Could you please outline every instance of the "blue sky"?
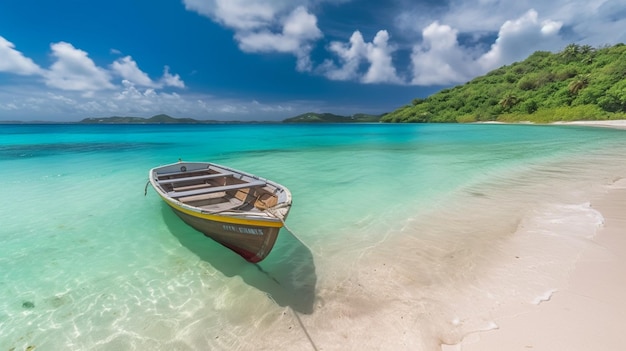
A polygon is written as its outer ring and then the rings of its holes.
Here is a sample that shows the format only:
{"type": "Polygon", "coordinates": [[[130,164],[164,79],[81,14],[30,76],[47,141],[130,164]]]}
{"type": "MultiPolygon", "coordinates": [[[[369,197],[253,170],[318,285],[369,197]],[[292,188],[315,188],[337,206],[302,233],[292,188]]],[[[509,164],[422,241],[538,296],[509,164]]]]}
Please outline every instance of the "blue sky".
{"type": "Polygon", "coordinates": [[[162,112],[175,117],[223,120],[280,120],[306,112],[328,112],[345,115],[388,112],[408,103],[414,98],[427,96],[443,88],[464,83],[495,68],[521,60],[536,50],[560,51],[569,43],[587,44],[595,47],[626,42],[626,0],[519,0],[514,2],[502,0],[384,0],[119,0],[97,1],[71,0],[7,0],[0,2],[0,120],[77,121],[85,117],[122,116],[151,116],[162,112]]]}

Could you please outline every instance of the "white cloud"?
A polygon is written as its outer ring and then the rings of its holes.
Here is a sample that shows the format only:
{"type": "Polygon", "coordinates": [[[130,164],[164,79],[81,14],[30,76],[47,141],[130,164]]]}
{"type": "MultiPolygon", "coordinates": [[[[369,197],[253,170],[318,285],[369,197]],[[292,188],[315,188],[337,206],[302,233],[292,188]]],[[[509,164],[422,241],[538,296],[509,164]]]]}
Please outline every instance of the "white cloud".
{"type": "Polygon", "coordinates": [[[349,43],[345,44],[337,41],[331,42],[329,49],[332,53],[336,54],[339,58],[341,64],[338,68],[332,61],[328,60],[320,67],[326,76],[328,78],[334,80],[350,80],[357,79],[358,75],[358,70],[362,60],[366,53],[366,44],[362,35],[359,31],[355,31],[350,38],[349,43]]]}
{"type": "Polygon", "coordinates": [[[131,56],[126,56],[117,60],[111,64],[111,70],[115,73],[120,76],[124,79],[134,83],[138,85],[149,87],[155,86],[154,82],[152,81],[146,73],[140,70],[136,62],[132,58],[131,56]]]}
{"type": "Polygon", "coordinates": [[[391,83],[402,84],[402,80],[397,75],[396,70],[392,62],[392,55],[394,48],[388,44],[389,39],[389,35],[387,31],[381,29],[376,35],[371,43],[366,43],[362,35],[359,31],[355,31],[352,35],[348,43],[343,43],[335,41],[330,44],[328,49],[338,57],[339,61],[339,66],[330,60],[326,60],[318,69],[328,78],[334,80],[358,80],[364,83],[391,83]],[[368,66],[365,72],[361,71],[362,66],[368,66]]]}
{"type": "Polygon", "coordinates": [[[124,81],[131,82],[135,85],[153,88],[161,88],[165,87],[184,88],[185,84],[178,74],[170,73],[168,65],[164,67],[163,76],[155,83],[146,73],[140,70],[136,62],[129,56],[118,59],[109,66],[110,70],[98,66],[88,57],[88,53],[74,47],[71,43],[61,42],[50,44],[51,54],[54,61],[47,70],[40,67],[20,52],[15,50],[13,44],[0,36],[0,72],[5,72],[13,74],[37,76],[43,77],[46,85],[60,90],[79,91],[87,97],[95,91],[112,89],[116,87],[113,77],[118,75],[124,81]]]}
{"type": "Polygon", "coordinates": [[[422,31],[423,41],[414,47],[412,57],[413,78],[412,83],[418,85],[440,85],[466,82],[474,77],[506,64],[521,60],[537,50],[547,50],[564,46],[564,41],[559,34],[562,23],[547,19],[540,22],[537,11],[531,9],[517,19],[505,21],[499,29],[498,36],[490,50],[480,55],[476,55],[475,51],[461,46],[458,40],[458,30],[446,25],[434,22],[422,31]]]}
{"type": "Polygon", "coordinates": [[[51,45],[52,55],[57,60],[53,63],[48,71],[44,73],[45,81],[48,86],[66,90],[89,91],[111,89],[115,86],[111,83],[111,75],[105,70],[96,66],[94,62],[89,58],[86,52],[75,48],[70,43],[60,42],[51,45]]]}
{"type": "Polygon", "coordinates": [[[322,34],[317,25],[317,18],[308,12],[306,8],[299,6],[287,16],[283,24],[283,35],[287,37],[296,38],[303,40],[314,40],[320,38],[322,34]]]}
{"type": "Polygon", "coordinates": [[[162,88],[168,86],[178,88],[184,88],[185,86],[184,82],[178,74],[170,74],[168,65],[164,67],[163,75],[158,82],[154,82],[147,74],[139,69],[137,63],[130,56],[126,56],[117,60],[110,66],[112,71],[121,77],[125,81],[139,86],[155,88],[162,88]]]}
{"type": "Polygon", "coordinates": [[[277,52],[294,54],[298,59],[297,68],[302,71],[310,69],[309,54],[311,47],[309,43],[321,37],[322,33],[317,26],[317,18],[311,14],[303,7],[298,7],[284,18],[279,21],[282,26],[282,31],[278,33],[273,32],[266,27],[257,31],[246,31],[238,32],[235,37],[239,42],[239,47],[246,52],[277,52]]]}
{"type": "Polygon", "coordinates": [[[539,21],[538,14],[535,10],[530,10],[518,19],[506,21],[499,30],[498,37],[488,53],[486,53],[480,58],[478,63],[484,72],[515,61],[523,59],[533,52],[539,50],[549,50],[564,44],[563,40],[558,35],[562,23],[550,20],[539,21]]]}
{"type": "Polygon", "coordinates": [[[367,61],[371,64],[367,72],[361,80],[365,83],[401,83],[401,79],[397,76],[396,71],[393,65],[391,55],[394,49],[388,45],[389,37],[387,31],[383,30],[377,33],[372,43],[371,43],[366,46],[367,50],[366,55],[367,61]]]}
{"type": "Polygon", "coordinates": [[[0,36],[0,72],[5,72],[22,75],[33,75],[41,73],[41,68],[30,59],[25,57],[22,53],[14,49],[15,48],[14,44],[6,40],[4,37],[0,36]]]}
{"type": "Polygon", "coordinates": [[[422,33],[423,38],[422,42],[414,47],[411,57],[413,77],[411,83],[417,85],[442,85],[461,82],[468,80],[474,73],[471,67],[471,59],[468,55],[460,46],[458,42],[458,31],[447,25],[441,25],[436,21],[425,28],[422,33]]]}
{"type": "Polygon", "coordinates": [[[234,29],[246,31],[266,27],[273,21],[277,13],[285,7],[284,5],[278,6],[277,2],[253,0],[183,0],[186,8],[211,18],[217,22],[234,29]]]}
{"type": "Polygon", "coordinates": [[[309,1],[267,0],[184,0],[186,8],[204,15],[221,24],[235,31],[235,37],[242,51],[253,53],[270,53],[275,52],[293,54],[297,59],[297,70],[302,71],[309,71],[312,66],[309,56],[312,42],[322,37],[322,32],[317,26],[317,17],[309,12],[306,7],[301,5],[309,1]]]}
{"type": "Polygon", "coordinates": [[[172,75],[169,71],[169,67],[165,65],[162,78],[160,80],[160,86],[169,86],[179,88],[184,88],[185,86],[184,82],[183,82],[178,74],[172,75]]]}

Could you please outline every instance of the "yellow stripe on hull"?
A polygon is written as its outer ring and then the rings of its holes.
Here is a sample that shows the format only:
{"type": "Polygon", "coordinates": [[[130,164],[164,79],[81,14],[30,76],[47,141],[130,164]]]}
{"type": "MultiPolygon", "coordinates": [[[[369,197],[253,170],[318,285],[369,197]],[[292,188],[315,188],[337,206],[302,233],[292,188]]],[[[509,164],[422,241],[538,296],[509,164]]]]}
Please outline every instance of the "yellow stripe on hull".
{"type": "Polygon", "coordinates": [[[171,202],[168,198],[161,196],[162,199],[170,206],[174,208],[179,211],[194,217],[200,218],[211,221],[225,223],[247,225],[251,226],[266,227],[272,227],[279,228],[283,227],[283,223],[279,220],[274,221],[270,220],[259,220],[240,218],[203,213],[195,211],[189,209],[171,202]]]}

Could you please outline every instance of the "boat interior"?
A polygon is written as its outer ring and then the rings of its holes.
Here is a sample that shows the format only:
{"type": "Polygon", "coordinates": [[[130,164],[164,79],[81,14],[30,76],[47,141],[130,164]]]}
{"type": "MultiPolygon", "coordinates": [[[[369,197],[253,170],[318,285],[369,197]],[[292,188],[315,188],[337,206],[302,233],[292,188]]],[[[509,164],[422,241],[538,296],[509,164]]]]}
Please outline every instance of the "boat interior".
{"type": "Polygon", "coordinates": [[[236,210],[247,211],[262,211],[276,205],[278,198],[275,193],[277,189],[266,182],[266,181],[219,169],[207,168],[207,169],[156,174],[155,179],[157,184],[168,196],[188,205],[213,212],[220,212],[236,210]]]}

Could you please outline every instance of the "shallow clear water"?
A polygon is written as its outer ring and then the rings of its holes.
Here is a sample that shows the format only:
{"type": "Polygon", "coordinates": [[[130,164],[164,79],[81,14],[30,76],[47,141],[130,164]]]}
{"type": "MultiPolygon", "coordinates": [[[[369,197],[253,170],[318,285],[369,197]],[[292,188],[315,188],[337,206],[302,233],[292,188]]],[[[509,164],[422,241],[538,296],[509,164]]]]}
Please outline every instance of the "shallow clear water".
{"type": "MultiPolygon", "coordinates": [[[[547,223],[570,223],[573,218],[583,220],[572,228],[553,229],[577,238],[592,235],[602,217],[589,206],[590,194],[625,174],[626,131],[566,126],[484,125],[364,125],[125,125],[99,126],[65,125],[0,125],[0,174],[3,194],[0,214],[0,350],[35,348],[43,350],[99,350],[314,349],[336,349],[337,345],[435,348],[441,342],[453,342],[469,331],[489,327],[489,321],[471,304],[472,294],[488,285],[484,271],[511,282],[511,291],[491,290],[489,296],[529,298],[550,288],[551,278],[515,282],[511,273],[493,272],[493,262],[505,255],[510,237],[539,240],[519,228],[542,228],[547,223]],[[179,160],[209,161],[235,167],[276,181],[290,188],[295,201],[286,224],[297,237],[284,230],[269,258],[254,266],[183,224],[150,189],[143,196],[149,168],[179,160]]],[[[549,269],[565,269],[574,261],[555,262],[549,269]]],[[[573,257],[581,245],[572,244],[573,257]]],[[[530,250],[539,260],[542,253],[530,250]]]]}

